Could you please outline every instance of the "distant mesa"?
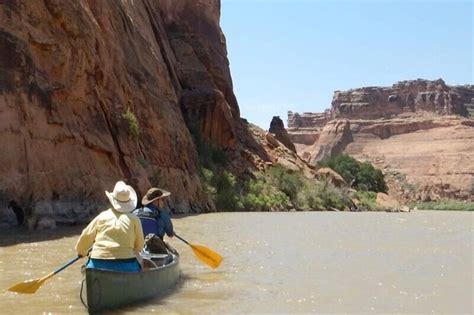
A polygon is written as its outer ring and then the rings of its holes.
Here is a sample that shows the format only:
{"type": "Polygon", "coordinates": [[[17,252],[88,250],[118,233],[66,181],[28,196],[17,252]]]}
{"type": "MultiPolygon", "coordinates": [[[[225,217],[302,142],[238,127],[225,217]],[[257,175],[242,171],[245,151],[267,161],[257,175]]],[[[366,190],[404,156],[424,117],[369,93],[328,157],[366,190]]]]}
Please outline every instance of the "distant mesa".
{"type": "Polygon", "coordinates": [[[474,163],[472,159],[474,152],[474,85],[449,86],[441,79],[433,81],[419,79],[398,82],[389,87],[366,87],[334,92],[331,108],[321,113],[302,113],[288,112],[288,134],[300,157],[314,165],[320,160],[332,155],[345,152],[362,161],[368,161],[384,171],[389,182],[389,188],[402,200],[435,200],[443,198],[474,199],[474,163]]]}

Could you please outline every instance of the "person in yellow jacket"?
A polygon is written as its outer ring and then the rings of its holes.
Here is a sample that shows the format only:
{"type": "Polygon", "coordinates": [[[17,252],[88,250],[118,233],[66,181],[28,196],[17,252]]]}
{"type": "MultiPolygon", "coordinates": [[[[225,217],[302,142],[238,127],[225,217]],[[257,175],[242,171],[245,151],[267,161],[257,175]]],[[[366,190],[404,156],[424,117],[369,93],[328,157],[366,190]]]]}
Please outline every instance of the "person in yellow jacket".
{"type": "Polygon", "coordinates": [[[135,272],[140,271],[141,267],[137,259],[137,255],[142,249],[144,245],[144,238],[141,223],[138,217],[131,213],[135,209],[137,202],[137,195],[134,189],[122,181],[118,181],[115,185],[113,192],[105,191],[112,207],[104,211],[94,218],[82,232],[78,240],[75,248],[79,256],[85,257],[92,246],[89,260],[86,265],[86,268],[93,268],[106,269],[125,272],[135,272]]]}

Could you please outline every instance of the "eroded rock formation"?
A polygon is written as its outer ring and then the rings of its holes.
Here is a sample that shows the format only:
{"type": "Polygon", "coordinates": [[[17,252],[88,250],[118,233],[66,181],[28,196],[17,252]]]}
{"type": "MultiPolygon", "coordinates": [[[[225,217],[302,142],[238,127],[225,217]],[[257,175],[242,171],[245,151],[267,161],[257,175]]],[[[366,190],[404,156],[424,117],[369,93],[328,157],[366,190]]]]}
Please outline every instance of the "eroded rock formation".
{"type": "Polygon", "coordinates": [[[417,80],[400,82],[390,87],[373,87],[356,89],[343,92],[335,91],[331,110],[321,113],[288,113],[288,132],[300,156],[313,164],[324,158],[344,151],[363,161],[369,161],[384,171],[392,194],[403,200],[434,200],[446,198],[474,199],[474,163],[471,157],[474,153],[474,121],[471,116],[474,106],[474,86],[448,86],[441,79],[435,81],[417,80]]]}
{"type": "Polygon", "coordinates": [[[270,124],[269,132],[273,133],[277,139],[289,149],[294,152],[296,153],[296,149],[294,145],[291,141],[282,121],[279,116],[274,116],[270,124]]]}

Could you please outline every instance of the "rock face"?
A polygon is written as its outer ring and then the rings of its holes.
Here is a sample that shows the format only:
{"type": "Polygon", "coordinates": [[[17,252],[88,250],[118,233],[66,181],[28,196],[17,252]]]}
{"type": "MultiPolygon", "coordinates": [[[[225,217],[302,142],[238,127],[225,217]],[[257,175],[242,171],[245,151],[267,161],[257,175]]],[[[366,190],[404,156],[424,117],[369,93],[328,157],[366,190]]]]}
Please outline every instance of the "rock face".
{"type": "MultiPolygon", "coordinates": [[[[300,172],[307,178],[316,178],[316,172],[313,167],[301,159],[295,151],[291,150],[281,142],[270,132],[266,132],[260,128],[252,124],[248,124],[245,130],[249,130],[249,133],[245,132],[240,138],[243,140],[240,149],[232,152],[243,157],[248,164],[253,165],[253,169],[259,171],[263,172],[271,166],[280,165],[287,169],[300,172]]],[[[236,165],[235,168],[239,169],[238,165],[248,170],[247,164],[242,164],[242,160],[236,157],[233,161],[236,165]]],[[[253,176],[249,174],[251,178],[253,176]]]]}
{"type": "Polygon", "coordinates": [[[290,112],[288,116],[288,132],[300,156],[313,164],[326,157],[343,152],[348,153],[361,161],[369,161],[385,172],[391,194],[403,201],[414,200],[437,200],[443,198],[474,199],[474,163],[472,159],[474,152],[474,121],[471,116],[474,96],[474,86],[448,86],[441,80],[434,81],[416,80],[399,82],[390,88],[370,87],[335,93],[331,110],[324,113],[306,113],[301,115],[290,112]]]}
{"type": "Polygon", "coordinates": [[[320,179],[326,180],[331,182],[332,183],[337,187],[343,187],[343,186],[347,187],[347,184],[342,176],[330,168],[326,167],[321,167],[323,168],[318,169],[315,176],[320,179]]]}
{"type": "Polygon", "coordinates": [[[288,130],[290,134],[290,140],[297,145],[299,144],[308,145],[312,145],[317,139],[318,133],[326,124],[331,118],[331,114],[329,110],[324,113],[305,113],[301,114],[288,111],[288,130]]]}
{"type": "Polygon", "coordinates": [[[311,164],[315,165],[319,161],[327,157],[331,156],[336,155],[343,152],[345,148],[352,140],[352,134],[350,130],[350,124],[348,120],[335,120],[329,122],[324,127],[319,135],[317,143],[314,144],[311,151],[315,153],[309,159],[311,164]]]}
{"type": "Polygon", "coordinates": [[[451,87],[446,85],[442,79],[434,81],[430,81],[418,79],[413,81],[402,81],[395,84],[391,88],[377,87],[368,87],[346,91],[344,92],[336,91],[333,98],[331,114],[333,118],[367,119],[388,118],[401,113],[409,112],[413,112],[421,110],[447,115],[454,114],[462,116],[469,116],[468,108],[472,107],[474,95],[474,86],[469,86],[451,87]]]}
{"type": "Polygon", "coordinates": [[[85,219],[97,211],[97,206],[106,204],[104,190],[111,190],[117,180],[124,179],[143,193],[153,184],[172,191],[169,207],[180,212],[209,210],[203,194],[197,170],[197,155],[191,132],[199,132],[209,141],[222,148],[235,148],[240,146],[237,134],[241,124],[239,110],[233,91],[224,36],[219,26],[220,0],[66,1],[51,0],[37,1],[4,1],[0,6],[0,145],[3,151],[0,157],[0,203],[4,209],[9,200],[16,200],[33,212],[56,217],[85,219]],[[49,203],[47,209],[39,205],[41,200],[49,203]]]}
{"type": "Polygon", "coordinates": [[[279,116],[274,116],[272,120],[270,125],[269,132],[273,133],[277,139],[289,149],[294,152],[296,153],[296,149],[294,145],[291,141],[282,121],[279,116]]]}

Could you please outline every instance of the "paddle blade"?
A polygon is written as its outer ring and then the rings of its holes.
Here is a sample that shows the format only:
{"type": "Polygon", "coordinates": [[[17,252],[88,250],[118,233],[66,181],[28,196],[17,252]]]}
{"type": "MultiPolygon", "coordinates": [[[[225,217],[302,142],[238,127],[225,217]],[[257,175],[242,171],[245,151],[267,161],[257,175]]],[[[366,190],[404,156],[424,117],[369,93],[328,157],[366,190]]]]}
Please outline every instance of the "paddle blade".
{"type": "Polygon", "coordinates": [[[8,291],[25,294],[31,294],[35,293],[44,282],[43,278],[41,279],[34,279],[25,281],[21,283],[15,285],[9,288],[8,291]]]}
{"type": "Polygon", "coordinates": [[[222,261],[223,258],[217,253],[206,247],[198,245],[190,245],[194,253],[198,259],[209,266],[214,269],[218,267],[222,261]]]}

